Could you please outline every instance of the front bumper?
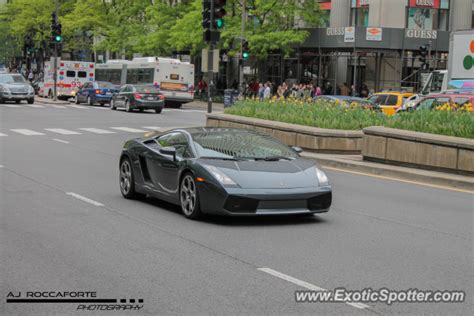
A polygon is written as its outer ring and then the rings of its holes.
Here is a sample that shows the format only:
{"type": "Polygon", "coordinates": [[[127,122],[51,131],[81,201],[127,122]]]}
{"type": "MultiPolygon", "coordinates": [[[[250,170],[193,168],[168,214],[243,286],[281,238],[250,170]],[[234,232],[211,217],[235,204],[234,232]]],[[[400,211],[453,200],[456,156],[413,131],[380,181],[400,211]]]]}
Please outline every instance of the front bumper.
{"type": "Polygon", "coordinates": [[[33,99],[35,95],[34,93],[28,94],[20,94],[12,93],[8,94],[4,93],[0,93],[0,98],[4,100],[9,101],[26,100],[33,99]]]}
{"type": "Polygon", "coordinates": [[[198,184],[201,201],[201,209],[204,213],[234,216],[254,216],[277,215],[310,214],[328,212],[332,202],[332,190],[330,186],[307,188],[273,189],[259,189],[223,188],[211,183],[207,182],[198,184]]]}

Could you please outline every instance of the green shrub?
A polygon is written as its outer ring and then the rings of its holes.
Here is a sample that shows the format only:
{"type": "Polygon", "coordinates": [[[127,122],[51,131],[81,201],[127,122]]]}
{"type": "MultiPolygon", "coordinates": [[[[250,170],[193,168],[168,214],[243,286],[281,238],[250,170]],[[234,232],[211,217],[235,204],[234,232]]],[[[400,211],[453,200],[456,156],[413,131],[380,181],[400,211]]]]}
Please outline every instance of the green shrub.
{"type": "Polygon", "coordinates": [[[469,138],[474,138],[474,114],[464,112],[434,111],[423,111],[407,112],[391,117],[386,116],[381,113],[356,107],[346,108],[322,102],[307,102],[299,100],[273,100],[262,102],[251,100],[240,101],[232,107],[226,109],[224,113],[236,115],[290,123],[321,128],[349,130],[359,130],[371,126],[382,126],[421,132],[469,138]]]}

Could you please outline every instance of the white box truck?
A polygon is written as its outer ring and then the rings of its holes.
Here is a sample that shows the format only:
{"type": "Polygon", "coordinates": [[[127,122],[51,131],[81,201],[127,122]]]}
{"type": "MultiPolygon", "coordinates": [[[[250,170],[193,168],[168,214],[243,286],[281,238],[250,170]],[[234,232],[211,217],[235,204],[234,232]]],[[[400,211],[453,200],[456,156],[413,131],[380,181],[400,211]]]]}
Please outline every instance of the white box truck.
{"type": "Polygon", "coordinates": [[[450,43],[448,65],[448,70],[438,70],[431,72],[427,80],[420,93],[422,95],[427,95],[441,93],[454,90],[469,90],[474,92],[474,29],[452,32],[450,36],[450,43]]]}

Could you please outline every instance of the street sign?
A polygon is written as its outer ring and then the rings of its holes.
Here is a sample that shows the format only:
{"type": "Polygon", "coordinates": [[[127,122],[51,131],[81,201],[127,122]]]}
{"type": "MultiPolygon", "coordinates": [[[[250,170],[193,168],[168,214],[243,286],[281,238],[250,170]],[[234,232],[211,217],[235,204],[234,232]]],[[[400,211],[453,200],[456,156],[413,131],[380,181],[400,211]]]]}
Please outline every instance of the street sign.
{"type": "Polygon", "coordinates": [[[355,27],[345,27],[344,38],[344,42],[348,43],[352,43],[355,42],[355,27]]]}
{"type": "Polygon", "coordinates": [[[382,28],[376,27],[370,27],[366,29],[366,40],[369,41],[382,41],[382,28]]]}
{"type": "Polygon", "coordinates": [[[219,65],[219,49],[215,49],[211,51],[209,56],[209,50],[207,49],[202,49],[201,62],[201,71],[203,72],[207,72],[211,71],[215,73],[218,73],[219,65]]]}

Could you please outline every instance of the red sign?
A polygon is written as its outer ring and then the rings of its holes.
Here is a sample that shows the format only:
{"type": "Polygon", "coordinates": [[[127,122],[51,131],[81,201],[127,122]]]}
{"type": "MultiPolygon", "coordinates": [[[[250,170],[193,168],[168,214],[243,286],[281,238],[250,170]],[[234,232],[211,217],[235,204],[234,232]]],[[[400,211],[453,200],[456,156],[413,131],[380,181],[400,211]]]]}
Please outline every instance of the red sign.
{"type": "Polygon", "coordinates": [[[320,9],[323,10],[331,10],[331,3],[330,1],[328,2],[321,2],[320,5],[320,9]]]}
{"type": "Polygon", "coordinates": [[[369,4],[369,1],[367,0],[357,0],[357,7],[361,7],[370,5],[369,4]]]}
{"type": "Polygon", "coordinates": [[[439,8],[440,6],[440,0],[410,0],[409,2],[409,6],[412,7],[431,8],[439,8]]]}

